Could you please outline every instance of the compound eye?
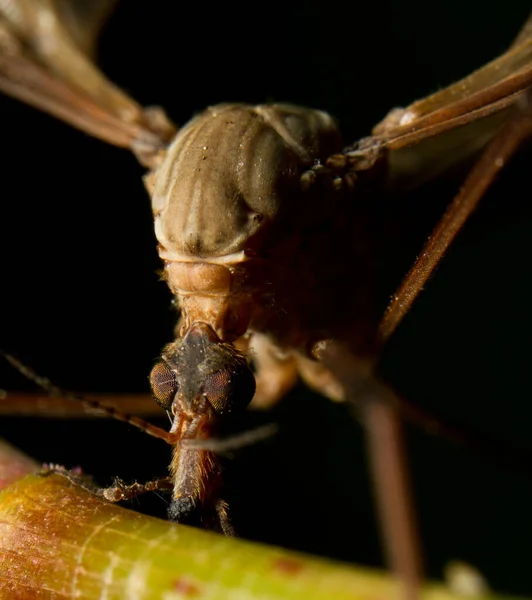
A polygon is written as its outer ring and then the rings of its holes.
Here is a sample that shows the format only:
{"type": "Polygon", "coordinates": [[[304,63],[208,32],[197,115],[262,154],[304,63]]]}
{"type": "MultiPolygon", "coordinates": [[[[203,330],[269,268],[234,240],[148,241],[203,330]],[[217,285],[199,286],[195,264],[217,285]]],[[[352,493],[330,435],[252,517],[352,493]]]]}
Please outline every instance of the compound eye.
{"type": "Polygon", "coordinates": [[[159,361],[154,366],[150,374],[149,379],[152,394],[157,403],[166,410],[170,410],[175,396],[178,390],[177,376],[164,361],[159,361]]]}
{"type": "Polygon", "coordinates": [[[219,414],[226,414],[245,409],[251,401],[255,392],[255,380],[253,375],[247,366],[241,369],[234,369],[220,370],[205,378],[203,387],[203,391],[215,411],[219,414]]]}

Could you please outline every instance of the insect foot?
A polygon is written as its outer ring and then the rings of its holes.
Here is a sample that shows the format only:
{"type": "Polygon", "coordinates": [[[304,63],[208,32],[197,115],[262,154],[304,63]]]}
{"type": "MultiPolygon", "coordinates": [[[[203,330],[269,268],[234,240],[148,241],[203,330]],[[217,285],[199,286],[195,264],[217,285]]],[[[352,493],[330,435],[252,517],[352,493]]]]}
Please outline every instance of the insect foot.
{"type": "Polygon", "coordinates": [[[98,494],[98,488],[94,483],[91,477],[85,474],[80,467],[76,467],[70,470],[61,465],[52,463],[44,463],[38,474],[40,477],[47,477],[53,475],[59,475],[65,478],[73,484],[81,487],[89,492],[98,494]]]}

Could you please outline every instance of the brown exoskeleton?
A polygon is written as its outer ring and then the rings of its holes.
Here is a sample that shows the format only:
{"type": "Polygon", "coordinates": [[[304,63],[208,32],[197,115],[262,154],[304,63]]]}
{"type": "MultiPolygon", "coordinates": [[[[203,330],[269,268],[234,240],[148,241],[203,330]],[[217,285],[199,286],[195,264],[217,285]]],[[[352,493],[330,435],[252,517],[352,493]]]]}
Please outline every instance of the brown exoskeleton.
{"type": "MultiPolygon", "coordinates": [[[[177,133],[160,112],[144,111],[99,76],[69,42],[68,34],[58,29],[54,3],[18,2],[20,13],[6,13],[0,64],[0,87],[110,142],[131,148],[150,172],[145,181],[152,196],[160,254],[165,262],[165,278],[181,302],[182,318],[178,340],[167,347],[151,378],[155,397],[173,416],[172,432],[163,436],[176,445],[172,467],[175,483],[172,515],[183,521],[194,520],[195,513],[208,513],[207,523],[225,527],[225,507],[218,498],[219,472],[215,455],[206,448],[184,449],[181,440],[211,437],[226,413],[244,408],[253,398],[253,384],[245,353],[255,362],[257,386],[256,403],[271,404],[291,386],[298,375],[330,397],[340,398],[358,391],[363,399],[376,392],[370,377],[375,358],[460,226],[449,216],[414,270],[379,327],[379,305],[372,297],[374,271],[372,244],[379,245],[379,238],[369,239],[367,208],[362,201],[378,175],[391,185],[400,180],[416,178],[410,172],[419,169],[408,153],[437,134],[442,136],[460,126],[465,138],[449,143],[452,162],[485,146],[502,123],[527,117],[526,91],[530,85],[530,41],[527,34],[513,50],[466,82],[392,114],[370,138],[344,152],[336,126],[325,113],[283,105],[222,105],[206,111],[177,133]],[[42,19],[29,19],[29,9],[40,11],[42,19]],[[482,136],[469,128],[482,122],[482,136]],[[336,302],[347,293],[350,303],[336,302]]],[[[448,166],[432,162],[426,145],[424,177],[448,166]]],[[[472,210],[473,191],[465,185],[465,217],[472,210]]],[[[514,144],[529,131],[526,119],[511,138],[514,144]]],[[[497,148],[497,159],[503,162],[512,150],[497,148]]],[[[488,183],[491,179],[489,155],[482,170],[488,183]]]]}
{"type": "MultiPolygon", "coordinates": [[[[341,277],[338,255],[359,272],[369,264],[357,257],[359,249],[349,236],[361,222],[347,204],[346,193],[333,193],[331,202],[325,207],[323,195],[331,190],[325,186],[301,185],[301,173],[341,148],[340,136],[331,118],[324,113],[285,105],[221,105],[207,110],[182,129],[169,147],[163,162],[149,178],[160,255],[165,264],[165,277],[181,308],[180,338],[165,349],[161,362],[152,370],[151,383],[155,397],[174,417],[173,431],[181,428],[180,437],[204,435],[216,417],[248,406],[256,388],[243,353],[232,344],[251,350],[257,371],[258,399],[264,404],[274,403],[295,380],[299,363],[305,363],[300,373],[325,393],[335,385],[320,365],[309,357],[314,344],[328,336],[345,336],[348,309],[331,324],[332,305],[344,284],[346,294],[352,283],[341,277]],[[327,226],[336,221],[337,239],[331,243],[327,226]],[[337,294],[331,294],[332,286],[339,286],[337,294]]],[[[170,515],[188,520],[180,506],[197,508],[199,492],[185,492],[186,485],[178,484],[170,515]]],[[[345,340],[366,352],[368,339],[360,335],[365,330],[360,324],[345,340]]],[[[182,456],[176,454],[171,468],[179,480],[191,477],[182,473],[182,456]]],[[[208,480],[207,472],[215,472],[212,456],[201,480],[208,480]]],[[[357,311],[364,323],[370,323],[367,312],[357,311]]]]}

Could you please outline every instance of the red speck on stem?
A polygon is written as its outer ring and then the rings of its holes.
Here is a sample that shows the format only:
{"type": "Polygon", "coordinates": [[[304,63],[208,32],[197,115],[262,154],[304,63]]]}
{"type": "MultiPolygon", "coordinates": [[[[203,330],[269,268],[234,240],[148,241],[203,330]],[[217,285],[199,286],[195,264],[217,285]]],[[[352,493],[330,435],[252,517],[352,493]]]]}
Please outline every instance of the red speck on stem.
{"type": "Polygon", "coordinates": [[[172,589],[186,597],[194,598],[199,596],[201,592],[199,587],[189,579],[185,577],[180,577],[173,581],[172,589]]]}
{"type": "Polygon", "coordinates": [[[298,561],[294,559],[284,557],[280,557],[273,562],[273,566],[274,570],[288,575],[293,575],[300,572],[303,568],[303,564],[298,561]]]}

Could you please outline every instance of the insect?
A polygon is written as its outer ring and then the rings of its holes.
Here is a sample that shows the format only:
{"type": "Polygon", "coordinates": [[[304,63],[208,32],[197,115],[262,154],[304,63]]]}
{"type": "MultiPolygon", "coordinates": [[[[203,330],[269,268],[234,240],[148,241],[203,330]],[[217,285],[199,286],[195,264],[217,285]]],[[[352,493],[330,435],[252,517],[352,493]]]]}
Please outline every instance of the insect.
{"type": "MultiPolygon", "coordinates": [[[[122,254],[122,249],[118,249],[117,247],[117,254],[119,253],[120,254],[120,258],[117,257],[117,262],[123,263],[124,262],[124,258],[122,254]]],[[[80,267],[79,266],[79,261],[78,254],[77,252],[73,254],[76,256],[76,260],[73,260],[73,265],[80,267]]],[[[76,240],[72,239],[71,242],[74,242],[74,244],[66,244],[66,247],[75,247],[75,241],[76,240]]],[[[61,245],[65,247],[65,243],[63,239],[61,245]]],[[[101,296],[101,290],[99,290],[97,295],[100,296],[101,296]]],[[[132,317],[132,321],[134,319],[136,323],[135,315],[133,315],[132,317]]],[[[65,254],[67,254],[70,252],[67,250],[66,249],[65,254]]],[[[72,272],[75,270],[72,268],[71,267],[70,272],[72,272]]],[[[123,193],[123,187],[120,193],[123,193]]],[[[87,285],[83,285],[83,288],[87,287],[85,286],[87,285]]],[[[129,245],[128,247],[128,253],[129,251],[129,245]]],[[[108,252],[108,249],[106,249],[106,252],[108,252]]],[[[120,222],[123,224],[123,221],[120,222]]],[[[121,304],[123,304],[122,301],[121,304]]]]}

